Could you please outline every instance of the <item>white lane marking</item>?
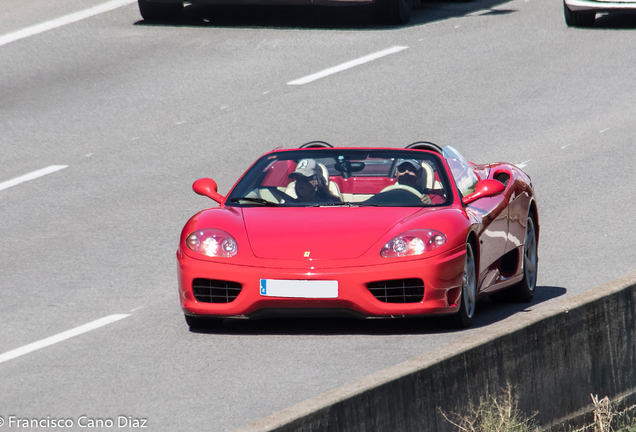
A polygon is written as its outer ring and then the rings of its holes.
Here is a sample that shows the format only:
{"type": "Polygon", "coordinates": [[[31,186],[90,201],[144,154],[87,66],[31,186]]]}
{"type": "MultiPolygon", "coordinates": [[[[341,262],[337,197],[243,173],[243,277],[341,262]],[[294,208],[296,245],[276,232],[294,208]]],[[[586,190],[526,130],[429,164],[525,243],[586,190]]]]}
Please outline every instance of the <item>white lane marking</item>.
{"type": "Polygon", "coordinates": [[[130,312],[134,312],[143,308],[143,306],[139,307],[138,307],[131,310],[130,312]]]}
{"type": "Polygon", "coordinates": [[[566,145],[561,147],[561,149],[564,149],[572,145],[573,144],[568,144],[566,145]]]}
{"type": "Polygon", "coordinates": [[[352,68],[395,53],[408,49],[410,47],[404,46],[395,46],[375,53],[329,68],[324,70],[286,83],[289,85],[301,85],[309,83],[336,73],[352,68]]]}
{"type": "Polygon", "coordinates": [[[38,178],[69,167],[66,165],[53,165],[48,167],[35,171],[13,179],[0,183],[0,191],[17,185],[24,182],[36,179],[38,178]]]}
{"type": "Polygon", "coordinates": [[[0,363],[8,361],[32,352],[52,345],[82,334],[96,329],[120,320],[130,316],[129,314],[115,314],[97,320],[58,334],[4,353],[5,354],[0,354],[0,363]]]}
{"type": "Polygon", "coordinates": [[[517,165],[517,167],[522,169],[522,168],[526,167],[531,160],[528,160],[521,163],[517,164],[515,164],[516,167],[517,165]]]}
{"type": "Polygon", "coordinates": [[[137,0],[112,0],[108,2],[79,12],[74,13],[49,21],[38,24],[15,32],[0,36],[0,46],[41,33],[100,14],[134,3],[137,0]]]}
{"type": "Polygon", "coordinates": [[[609,130],[610,128],[609,127],[600,131],[599,132],[599,133],[603,133],[609,130]]]}

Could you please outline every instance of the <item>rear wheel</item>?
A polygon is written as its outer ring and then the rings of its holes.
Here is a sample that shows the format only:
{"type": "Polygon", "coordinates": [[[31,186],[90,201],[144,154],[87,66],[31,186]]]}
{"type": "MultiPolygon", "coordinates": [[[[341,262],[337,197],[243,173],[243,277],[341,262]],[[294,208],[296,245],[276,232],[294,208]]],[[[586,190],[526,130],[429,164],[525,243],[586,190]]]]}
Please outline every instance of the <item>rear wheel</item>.
{"type": "Polygon", "coordinates": [[[513,295],[514,299],[520,302],[529,302],[533,299],[536,287],[538,268],[538,247],[536,227],[532,216],[529,216],[527,222],[523,256],[523,271],[524,275],[522,281],[509,289],[513,295]]]}
{"type": "Polygon", "coordinates": [[[460,308],[454,317],[455,323],[458,328],[467,328],[471,326],[476,308],[477,272],[475,259],[471,243],[466,243],[466,251],[465,264],[462,281],[462,288],[460,298],[460,308]]]}
{"type": "Polygon", "coordinates": [[[595,20],[595,11],[571,11],[564,1],[563,4],[565,21],[568,26],[579,27],[593,27],[595,20]]]}
{"type": "Polygon", "coordinates": [[[140,12],[145,21],[154,22],[172,22],[177,21],[181,18],[181,14],[183,9],[183,2],[171,3],[160,3],[150,2],[147,0],[138,0],[138,4],[140,12]]]}
{"type": "Polygon", "coordinates": [[[533,299],[536,287],[538,268],[538,238],[533,217],[530,215],[527,220],[525,240],[523,250],[522,264],[523,268],[523,279],[519,283],[489,296],[494,303],[513,302],[529,302],[533,299]]]}
{"type": "Polygon", "coordinates": [[[213,329],[220,328],[222,324],[222,319],[216,318],[206,318],[196,317],[185,315],[185,320],[187,324],[191,330],[200,330],[213,329]]]}

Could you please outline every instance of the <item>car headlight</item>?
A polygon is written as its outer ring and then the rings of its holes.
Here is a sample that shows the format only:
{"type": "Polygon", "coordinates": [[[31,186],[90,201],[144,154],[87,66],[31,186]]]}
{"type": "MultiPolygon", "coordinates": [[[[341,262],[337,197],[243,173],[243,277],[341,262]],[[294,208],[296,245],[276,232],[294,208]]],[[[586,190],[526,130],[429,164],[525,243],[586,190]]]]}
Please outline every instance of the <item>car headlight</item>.
{"type": "Polygon", "coordinates": [[[185,242],[188,248],[195,252],[211,257],[232,257],[236,255],[238,251],[238,246],[236,240],[228,233],[222,230],[216,229],[202,229],[192,233],[186,238],[185,242]]]}
{"type": "Polygon", "coordinates": [[[447,240],[446,236],[439,231],[427,229],[417,229],[403,233],[389,241],[382,249],[381,256],[387,258],[421,255],[431,251],[445,244],[447,240]]]}

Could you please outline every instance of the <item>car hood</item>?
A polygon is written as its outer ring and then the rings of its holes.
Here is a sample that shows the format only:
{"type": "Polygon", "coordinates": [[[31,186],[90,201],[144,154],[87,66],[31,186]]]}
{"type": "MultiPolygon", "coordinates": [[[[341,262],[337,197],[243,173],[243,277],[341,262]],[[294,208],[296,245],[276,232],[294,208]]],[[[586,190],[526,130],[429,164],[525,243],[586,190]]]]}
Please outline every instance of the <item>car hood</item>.
{"type": "Polygon", "coordinates": [[[299,260],[350,259],[359,257],[375,244],[393,227],[405,219],[421,210],[421,208],[405,207],[400,208],[354,207],[280,208],[262,207],[242,208],[245,226],[251,248],[256,257],[270,259],[299,260]]]}

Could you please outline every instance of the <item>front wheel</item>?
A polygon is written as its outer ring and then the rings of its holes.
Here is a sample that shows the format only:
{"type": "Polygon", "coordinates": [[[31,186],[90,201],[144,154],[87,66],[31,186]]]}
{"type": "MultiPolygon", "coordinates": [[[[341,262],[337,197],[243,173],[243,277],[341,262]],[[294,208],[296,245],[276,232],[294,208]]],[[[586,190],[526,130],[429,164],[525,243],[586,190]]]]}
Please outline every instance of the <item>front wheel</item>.
{"type": "Polygon", "coordinates": [[[471,326],[476,308],[477,272],[475,259],[471,243],[466,243],[466,249],[465,266],[462,281],[462,287],[460,297],[460,308],[454,317],[456,326],[459,328],[467,328],[471,326]]]}
{"type": "Polygon", "coordinates": [[[171,22],[178,21],[181,17],[183,6],[183,2],[171,3],[161,3],[151,2],[147,0],[138,0],[138,4],[141,16],[143,17],[145,21],[154,22],[171,22]]]}
{"type": "Polygon", "coordinates": [[[384,22],[395,25],[402,25],[406,24],[410,21],[414,4],[414,0],[376,0],[379,2],[378,9],[379,18],[384,22]]]}
{"type": "Polygon", "coordinates": [[[563,4],[564,12],[564,16],[567,26],[576,27],[593,27],[595,20],[595,11],[573,11],[568,7],[564,0],[563,4]]]}

